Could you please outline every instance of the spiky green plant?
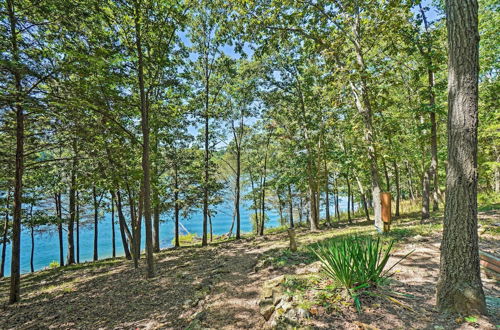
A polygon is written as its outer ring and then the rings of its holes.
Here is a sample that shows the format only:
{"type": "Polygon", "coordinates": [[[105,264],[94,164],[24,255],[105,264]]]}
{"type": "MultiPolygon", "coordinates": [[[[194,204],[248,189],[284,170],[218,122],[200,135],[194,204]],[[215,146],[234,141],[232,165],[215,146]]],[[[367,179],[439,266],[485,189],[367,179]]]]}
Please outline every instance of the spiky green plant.
{"type": "Polygon", "coordinates": [[[356,306],[359,311],[360,307],[359,296],[363,290],[377,286],[389,276],[389,271],[405,258],[409,255],[403,257],[389,268],[385,270],[394,241],[389,242],[388,246],[384,248],[380,238],[364,237],[352,236],[316,245],[311,249],[321,262],[323,271],[336,282],[338,286],[346,289],[354,300],[356,306]]]}

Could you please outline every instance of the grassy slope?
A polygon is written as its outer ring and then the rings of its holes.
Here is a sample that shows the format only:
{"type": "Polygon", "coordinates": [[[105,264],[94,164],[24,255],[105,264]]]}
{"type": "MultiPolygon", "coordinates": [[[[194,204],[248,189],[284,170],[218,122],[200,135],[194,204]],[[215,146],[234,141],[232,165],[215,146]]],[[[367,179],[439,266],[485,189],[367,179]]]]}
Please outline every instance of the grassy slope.
{"type": "MultiPolygon", "coordinates": [[[[264,238],[248,236],[243,241],[216,242],[207,248],[189,247],[165,250],[156,255],[158,275],[154,280],[145,280],[142,268],[134,269],[129,261],[122,258],[110,259],[36,272],[22,276],[22,302],[15,306],[7,306],[8,278],[0,280],[0,328],[56,325],[62,327],[77,327],[87,328],[123,326],[128,327],[142,326],[183,328],[192,321],[188,312],[198,309],[197,302],[210,295],[219,296],[223,299],[232,284],[236,289],[250,284],[247,280],[252,269],[271,268],[285,273],[297,265],[307,265],[313,261],[307,249],[309,244],[351,234],[366,235],[375,235],[372,224],[359,220],[353,225],[335,223],[334,228],[311,233],[304,229],[298,229],[299,253],[291,254],[286,250],[287,240],[282,230],[274,229],[269,231],[274,233],[264,238]]],[[[434,213],[430,222],[426,224],[419,224],[418,212],[414,212],[418,205],[405,207],[407,213],[395,220],[392,231],[383,239],[395,239],[403,244],[407,238],[419,235],[424,236],[433,234],[441,228],[441,212],[434,213]]],[[[491,204],[482,207],[485,212],[480,217],[482,239],[495,247],[498,243],[498,227],[493,224],[499,220],[487,212],[495,215],[500,205],[491,204]]],[[[253,326],[260,326],[259,321],[241,320],[241,325],[256,322],[253,326]]],[[[219,322],[227,322],[222,314],[219,322]]],[[[214,318],[213,322],[217,323],[217,316],[209,316],[214,318]]],[[[235,316],[243,313],[235,310],[235,316]]],[[[249,316],[255,312],[248,310],[249,316]]]]}

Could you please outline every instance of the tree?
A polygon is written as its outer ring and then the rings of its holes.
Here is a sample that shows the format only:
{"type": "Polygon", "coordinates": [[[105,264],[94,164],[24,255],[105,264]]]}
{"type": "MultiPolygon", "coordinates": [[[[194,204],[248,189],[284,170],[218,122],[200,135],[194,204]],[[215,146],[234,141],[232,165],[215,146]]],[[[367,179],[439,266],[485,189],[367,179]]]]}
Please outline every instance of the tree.
{"type": "Polygon", "coordinates": [[[446,198],[439,280],[437,286],[437,304],[440,309],[471,315],[477,313],[486,313],[485,299],[480,274],[477,225],[477,155],[478,99],[479,47],[478,18],[478,5],[476,0],[446,0],[446,10],[449,54],[448,59],[448,164],[446,187],[446,198]]]}

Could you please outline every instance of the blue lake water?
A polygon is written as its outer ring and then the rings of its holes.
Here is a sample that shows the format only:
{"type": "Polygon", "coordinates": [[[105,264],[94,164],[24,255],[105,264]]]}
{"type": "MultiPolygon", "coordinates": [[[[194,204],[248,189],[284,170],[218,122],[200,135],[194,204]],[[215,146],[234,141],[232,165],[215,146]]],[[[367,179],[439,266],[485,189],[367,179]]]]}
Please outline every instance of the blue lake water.
{"type": "MultiPolygon", "coordinates": [[[[47,232],[35,234],[35,244],[34,265],[35,271],[45,268],[53,261],[59,261],[59,241],[56,227],[47,232]]],[[[98,242],[98,251],[99,259],[107,258],[112,256],[112,232],[111,213],[106,213],[99,223],[98,242]]],[[[227,233],[231,227],[232,219],[232,206],[223,204],[218,207],[216,216],[212,216],[213,234],[218,235],[227,233]]],[[[93,260],[93,224],[88,224],[80,227],[80,262],[93,260]]],[[[30,271],[31,240],[29,231],[23,229],[21,237],[21,273],[26,273],[30,271]]],[[[160,248],[170,247],[174,236],[174,223],[170,217],[164,216],[160,225],[160,248]]],[[[202,212],[196,212],[186,219],[181,219],[181,223],[189,233],[196,233],[198,237],[202,235],[202,212]]],[[[241,233],[247,233],[252,231],[252,225],[250,219],[251,210],[243,203],[241,210],[241,233]]],[[[280,225],[277,211],[266,211],[269,218],[266,228],[276,227],[280,225]]],[[[124,254],[118,225],[115,223],[116,255],[120,257],[124,254]]],[[[11,249],[7,244],[5,271],[6,276],[10,276],[11,249]]],[[[340,204],[341,212],[347,208],[347,200],[340,197],[340,204]]],[[[67,249],[66,230],[64,230],[64,253],[66,258],[67,249]]],[[[294,221],[298,223],[298,215],[294,213],[294,221]]],[[[325,211],[323,207],[320,213],[323,217],[325,211]]],[[[181,235],[186,232],[181,228],[181,235]]],[[[332,217],[334,212],[332,206],[331,211],[332,217]]],[[[142,244],[144,249],[144,234],[142,244]]],[[[303,221],[307,221],[304,216],[303,221]]],[[[235,233],[235,227],[232,232],[235,233]]]]}

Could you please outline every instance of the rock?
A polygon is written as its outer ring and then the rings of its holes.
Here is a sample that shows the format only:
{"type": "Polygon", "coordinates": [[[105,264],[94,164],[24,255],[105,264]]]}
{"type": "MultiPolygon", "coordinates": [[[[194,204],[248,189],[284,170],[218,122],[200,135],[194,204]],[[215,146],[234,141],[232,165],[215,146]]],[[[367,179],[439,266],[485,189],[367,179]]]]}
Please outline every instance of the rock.
{"type": "Polygon", "coordinates": [[[272,304],[266,304],[268,305],[261,306],[260,311],[261,314],[267,322],[269,319],[274,312],[275,310],[275,306],[272,304]]]}
{"type": "Polygon", "coordinates": [[[310,312],[302,308],[297,308],[296,311],[296,313],[299,319],[305,319],[310,317],[310,312]]]}
{"type": "Polygon", "coordinates": [[[261,296],[260,294],[261,299],[265,299],[273,297],[274,293],[274,291],[272,287],[263,287],[263,289],[261,291],[261,296]]]}
{"type": "Polygon", "coordinates": [[[281,306],[281,307],[284,311],[288,311],[292,309],[293,306],[292,305],[290,302],[284,302],[281,306]]]}
{"type": "Polygon", "coordinates": [[[274,278],[266,282],[264,285],[268,287],[275,287],[279,285],[284,282],[285,279],[284,275],[280,275],[280,276],[274,278]]]}
{"type": "Polygon", "coordinates": [[[279,303],[281,302],[279,301],[285,300],[286,297],[281,294],[282,293],[276,290],[273,290],[273,295],[272,293],[273,300],[273,304],[276,305],[279,303]]]}
{"type": "Polygon", "coordinates": [[[297,313],[295,309],[289,309],[284,316],[289,320],[294,322],[298,321],[297,313]]]}

